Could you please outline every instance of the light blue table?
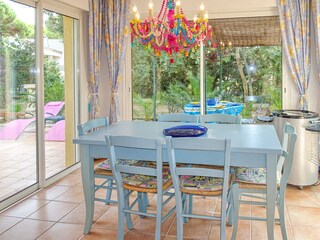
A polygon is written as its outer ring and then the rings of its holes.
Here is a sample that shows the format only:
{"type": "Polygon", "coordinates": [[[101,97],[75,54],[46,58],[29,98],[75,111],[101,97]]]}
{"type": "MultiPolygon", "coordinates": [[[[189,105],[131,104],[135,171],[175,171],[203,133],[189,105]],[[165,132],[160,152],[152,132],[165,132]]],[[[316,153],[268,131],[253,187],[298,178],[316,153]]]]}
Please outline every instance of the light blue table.
{"type": "MultiPolygon", "coordinates": [[[[268,236],[269,240],[274,239],[274,219],[276,196],[276,175],[277,155],[282,153],[281,146],[275,129],[273,125],[243,125],[239,124],[235,125],[231,124],[203,124],[208,128],[208,132],[200,137],[217,138],[231,138],[231,166],[258,167],[263,167],[267,169],[267,217],[272,220],[267,222],[268,236]]],[[[94,158],[111,157],[105,142],[105,134],[118,135],[127,135],[154,138],[163,138],[162,129],[178,125],[177,123],[161,122],[129,121],[121,121],[87,135],[76,138],[72,141],[76,144],[80,144],[80,154],[82,178],[86,209],[86,219],[84,233],[87,234],[90,230],[93,222],[94,204],[94,189],[93,191],[94,178],[93,174],[94,168],[94,158]]],[[[136,151],[132,150],[132,159],[148,159],[149,152],[136,151]]],[[[214,164],[221,164],[221,160],[220,156],[216,156],[217,162],[214,164]]],[[[193,152],[186,152],[186,162],[193,152]]],[[[165,161],[167,160],[166,148],[163,156],[165,161]]],[[[201,162],[207,164],[210,162],[201,162]]]]}

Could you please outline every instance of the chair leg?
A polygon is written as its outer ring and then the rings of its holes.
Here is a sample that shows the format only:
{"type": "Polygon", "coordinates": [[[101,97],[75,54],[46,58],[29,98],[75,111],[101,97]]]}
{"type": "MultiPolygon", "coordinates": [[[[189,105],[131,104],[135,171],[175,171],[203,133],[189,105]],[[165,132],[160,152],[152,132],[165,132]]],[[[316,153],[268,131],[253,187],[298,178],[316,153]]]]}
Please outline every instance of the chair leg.
{"type": "Polygon", "coordinates": [[[157,196],[157,200],[156,217],[156,228],[155,233],[156,231],[155,238],[156,240],[160,240],[161,236],[161,232],[162,218],[162,208],[163,196],[162,192],[158,192],[157,196]]]}
{"type": "Polygon", "coordinates": [[[193,195],[191,194],[189,194],[189,202],[188,200],[189,205],[189,209],[188,213],[191,214],[192,214],[193,208],[193,195]]]}
{"type": "MultiPolygon", "coordinates": [[[[129,230],[132,230],[133,228],[133,224],[131,218],[131,214],[129,213],[125,213],[126,220],[127,224],[129,230]]],[[[124,195],[127,196],[124,200],[124,209],[125,209],[129,210],[129,193],[128,195],[129,191],[127,190],[125,190],[124,195]]]]}
{"type": "MultiPolygon", "coordinates": [[[[189,201],[189,195],[184,193],[182,195],[182,212],[185,213],[189,213],[188,210],[190,202],[189,201]]],[[[187,223],[188,222],[188,218],[186,217],[184,217],[183,220],[184,223],[187,223]]]]}
{"type": "Polygon", "coordinates": [[[125,213],[123,212],[124,206],[124,197],[123,188],[122,190],[118,190],[118,240],[123,240],[124,238],[124,223],[125,213]]]}
{"type": "Polygon", "coordinates": [[[228,196],[226,191],[222,193],[221,200],[221,211],[220,228],[220,240],[225,240],[226,238],[226,224],[227,210],[227,206],[228,196]]]}
{"type": "Polygon", "coordinates": [[[182,216],[183,208],[182,199],[182,195],[180,191],[176,191],[175,189],[176,208],[176,212],[177,232],[177,240],[183,240],[183,220],[184,220],[182,216]]]}
{"type": "Polygon", "coordinates": [[[233,227],[232,238],[230,239],[235,240],[236,238],[238,226],[239,208],[239,203],[238,201],[240,196],[239,195],[239,185],[236,183],[234,183],[232,187],[232,191],[233,207],[234,216],[233,227]]]}
{"type": "Polygon", "coordinates": [[[113,183],[114,180],[110,179],[107,184],[108,188],[106,192],[106,205],[110,204],[111,197],[112,193],[112,189],[113,183]]]}
{"type": "MultiPolygon", "coordinates": [[[[146,212],[146,208],[145,197],[144,193],[140,192],[136,193],[138,194],[138,208],[140,212],[144,212],[144,213],[146,212]]],[[[140,218],[145,218],[145,216],[144,215],[140,215],[140,218]]]]}
{"type": "Polygon", "coordinates": [[[228,220],[227,224],[228,226],[232,226],[234,221],[234,213],[233,200],[232,185],[228,193],[228,220]]]}
{"type": "Polygon", "coordinates": [[[285,213],[284,215],[285,208],[284,191],[280,191],[279,202],[278,208],[280,221],[281,231],[283,240],[287,240],[288,239],[287,236],[285,220],[285,213]]]}

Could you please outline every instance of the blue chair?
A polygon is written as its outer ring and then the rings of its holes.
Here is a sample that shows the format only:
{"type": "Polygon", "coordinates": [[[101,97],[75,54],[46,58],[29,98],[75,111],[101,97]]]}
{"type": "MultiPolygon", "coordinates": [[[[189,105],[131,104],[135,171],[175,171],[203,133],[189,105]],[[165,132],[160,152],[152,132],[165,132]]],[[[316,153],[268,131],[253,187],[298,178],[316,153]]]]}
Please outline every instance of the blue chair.
{"type": "Polygon", "coordinates": [[[241,124],[241,120],[242,120],[240,115],[221,114],[220,114],[208,114],[204,115],[201,115],[200,118],[200,122],[203,123],[213,123],[230,124],[241,124]]]}
{"type": "Polygon", "coordinates": [[[183,239],[183,226],[184,218],[199,218],[211,220],[220,220],[220,239],[226,239],[226,223],[229,181],[230,157],[230,153],[231,139],[225,139],[193,138],[178,138],[166,137],[168,152],[170,169],[174,186],[176,202],[177,222],[177,239],[183,239]],[[189,212],[188,203],[189,199],[188,195],[209,196],[217,196],[221,195],[221,212],[220,217],[218,216],[197,215],[189,212]],[[220,161],[224,168],[219,169],[203,167],[198,163],[212,161],[212,163],[217,163],[220,161]],[[187,166],[178,164],[185,162],[187,158],[188,163],[197,164],[197,168],[195,165],[191,168],[187,166]],[[221,157],[219,160],[215,159],[217,152],[221,157]]]}
{"type": "Polygon", "coordinates": [[[160,139],[151,139],[139,137],[121,136],[108,136],[107,134],[106,139],[107,145],[110,149],[112,164],[112,170],[116,181],[118,197],[118,239],[123,239],[124,235],[124,218],[126,218],[127,225],[129,230],[133,229],[131,214],[136,214],[148,217],[156,217],[156,222],[155,239],[160,240],[161,232],[161,225],[163,221],[167,219],[174,210],[175,207],[168,212],[165,216],[162,216],[162,209],[175,195],[169,192],[172,186],[172,181],[168,167],[162,167],[162,143],[160,139]],[[147,212],[147,208],[142,198],[144,193],[157,193],[157,209],[155,214],[147,212]],[[133,159],[132,150],[139,151],[139,159],[143,160],[140,166],[137,165],[129,167],[120,163],[119,159],[133,159]],[[138,192],[136,199],[130,204],[129,199],[130,195],[135,191],[138,192]],[[132,209],[137,202],[143,204],[142,210],[136,211],[132,209]],[[165,195],[170,195],[164,202],[163,197],[165,195]]]}
{"type": "MultiPolygon", "coordinates": [[[[267,218],[263,218],[248,216],[240,216],[239,213],[240,204],[266,205],[266,170],[263,168],[236,168],[233,181],[232,182],[232,193],[234,216],[234,224],[233,228],[232,239],[236,239],[238,224],[238,219],[249,220],[254,220],[267,221],[267,218]],[[242,201],[242,196],[251,197],[249,201],[248,198],[242,201]]],[[[297,136],[295,127],[287,123],[284,127],[282,144],[283,152],[278,161],[277,170],[277,195],[276,204],[278,209],[280,221],[282,237],[283,239],[287,239],[284,210],[285,210],[285,193],[288,180],[291,170],[293,161],[294,149],[297,136]]]]}
{"type": "MultiPolygon", "coordinates": [[[[95,191],[99,190],[100,189],[106,189],[106,197],[104,198],[99,198],[95,197],[95,201],[98,201],[103,202],[106,204],[113,203],[117,203],[117,201],[111,199],[112,190],[116,190],[116,187],[114,185],[114,180],[113,175],[111,169],[111,161],[108,159],[98,159],[100,160],[104,160],[96,166],[94,172],[94,178],[103,179],[103,182],[99,184],[94,183],[94,187],[95,191]]],[[[83,124],[79,124],[77,127],[79,135],[80,136],[90,133],[102,127],[105,127],[109,125],[109,121],[107,117],[103,117],[95,119],[94,119],[87,122],[83,124]]]]}
{"type": "Polygon", "coordinates": [[[198,121],[198,115],[194,115],[183,113],[170,113],[168,114],[159,114],[158,117],[158,121],[161,122],[184,122],[197,123],[198,121]]]}

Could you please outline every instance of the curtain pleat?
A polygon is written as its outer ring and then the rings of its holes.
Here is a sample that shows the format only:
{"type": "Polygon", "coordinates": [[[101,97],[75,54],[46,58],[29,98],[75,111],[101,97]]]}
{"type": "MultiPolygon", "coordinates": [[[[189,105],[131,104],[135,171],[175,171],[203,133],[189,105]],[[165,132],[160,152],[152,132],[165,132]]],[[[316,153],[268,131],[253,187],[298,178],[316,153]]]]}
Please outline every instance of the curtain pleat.
{"type": "Polygon", "coordinates": [[[109,118],[111,123],[119,121],[119,111],[118,90],[119,82],[122,81],[123,75],[124,63],[124,59],[126,51],[126,45],[127,39],[129,32],[128,26],[129,8],[130,1],[126,0],[106,0],[105,6],[104,25],[104,37],[106,50],[107,62],[107,70],[111,88],[112,95],[111,98],[111,102],[110,113],[109,118]]]}
{"type": "Polygon", "coordinates": [[[281,30],[284,49],[284,54],[292,79],[296,84],[300,96],[298,106],[302,110],[308,110],[308,104],[306,94],[308,88],[310,76],[310,34],[311,20],[310,0],[278,0],[278,4],[281,30]]]}
{"type": "Polygon", "coordinates": [[[88,105],[89,111],[89,119],[95,119],[99,110],[99,98],[98,93],[99,85],[100,63],[100,59],[102,44],[102,34],[104,9],[104,5],[102,0],[90,0],[89,3],[89,40],[90,76],[88,86],[89,84],[89,107],[88,105]]]}

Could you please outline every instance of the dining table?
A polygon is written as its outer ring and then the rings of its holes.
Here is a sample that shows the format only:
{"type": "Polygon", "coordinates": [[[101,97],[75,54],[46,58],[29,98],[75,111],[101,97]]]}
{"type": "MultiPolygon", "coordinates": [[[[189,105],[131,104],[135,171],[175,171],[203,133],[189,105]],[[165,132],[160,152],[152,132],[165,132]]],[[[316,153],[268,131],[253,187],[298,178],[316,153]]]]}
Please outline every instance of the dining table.
{"type": "MultiPolygon", "coordinates": [[[[267,201],[266,212],[268,220],[267,223],[268,240],[274,239],[274,218],[276,202],[276,190],[277,186],[276,173],[278,156],[282,153],[282,148],[275,129],[273,125],[225,124],[200,124],[208,129],[206,133],[199,137],[204,138],[231,139],[231,166],[262,168],[266,168],[267,176],[267,201]]],[[[101,128],[86,135],[73,138],[73,144],[79,144],[79,153],[81,164],[82,182],[85,201],[86,215],[84,230],[84,234],[88,234],[93,223],[94,205],[94,158],[110,158],[110,153],[105,140],[105,135],[121,135],[163,139],[163,161],[167,162],[168,158],[164,134],[162,130],[175,126],[189,124],[191,123],[162,122],[148,121],[119,121],[108,126],[101,128]]],[[[134,151],[133,148],[132,153],[132,159],[148,159],[149,152],[134,151]]],[[[223,157],[218,155],[214,157],[215,161],[199,162],[199,164],[223,165],[223,157]]],[[[188,161],[188,157],[190,153],[186,153],[186,164],[188,161]]],[[[197,137],[194,137],[194,141],[197,141],[197,137]]]]}

